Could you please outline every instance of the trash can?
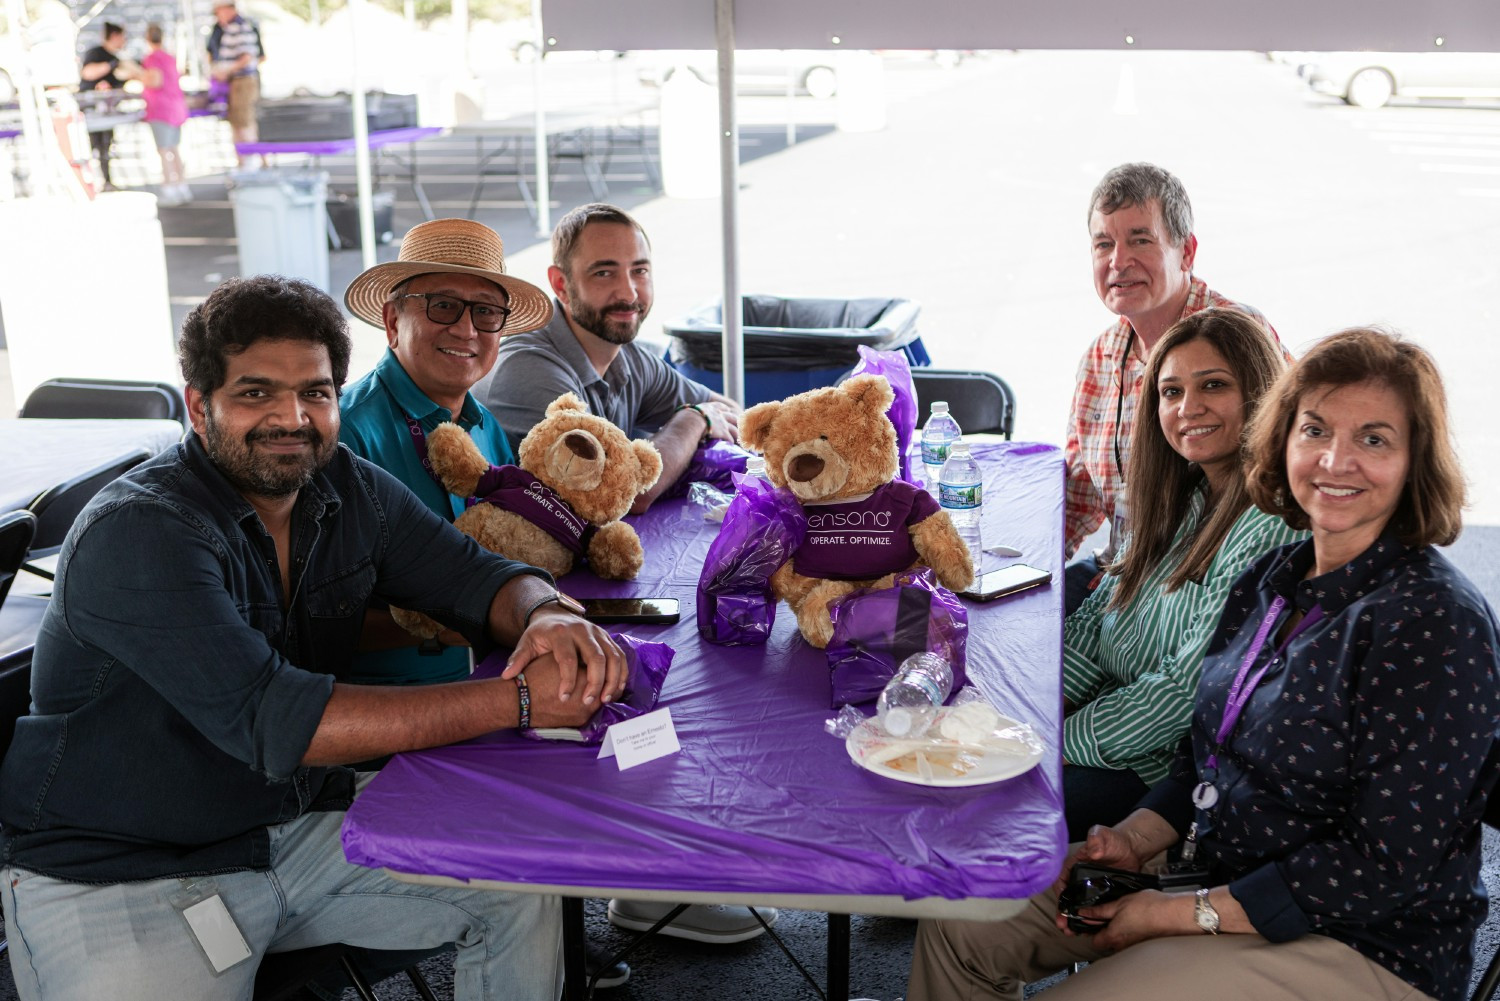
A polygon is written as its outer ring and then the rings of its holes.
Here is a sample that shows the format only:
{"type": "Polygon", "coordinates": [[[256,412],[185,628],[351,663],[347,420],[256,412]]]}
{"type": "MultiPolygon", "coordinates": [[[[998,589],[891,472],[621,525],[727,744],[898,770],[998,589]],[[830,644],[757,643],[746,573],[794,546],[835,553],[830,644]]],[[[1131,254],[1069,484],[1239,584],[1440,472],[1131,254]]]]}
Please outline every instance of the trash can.
{"type": "MultiPolygon", "coordinates": [[[[742,300],[746,405],[777,399],[812,389],[836,384],[859,361],[858,347],[862,345],[879,350],[902,350],[911,366],[926,366],[931,362],[915,327],[920,304],[901,298],[828,299],[745,295],[742,300]]],[[[667,359],[680,373],[717,391],[722,391],[722,345],[723,311],[717,299],[676,322],[664,324],[663,331],[670,338],[667,359]]]]}
{"type": "Polygon", "coordinates": [[[241,275],[279,274],[303,279],[329,292],[329,225],[326,207],[328,173],[324,171],[268,169],[232,172],[233,186],[231,192],[241,275]]]}

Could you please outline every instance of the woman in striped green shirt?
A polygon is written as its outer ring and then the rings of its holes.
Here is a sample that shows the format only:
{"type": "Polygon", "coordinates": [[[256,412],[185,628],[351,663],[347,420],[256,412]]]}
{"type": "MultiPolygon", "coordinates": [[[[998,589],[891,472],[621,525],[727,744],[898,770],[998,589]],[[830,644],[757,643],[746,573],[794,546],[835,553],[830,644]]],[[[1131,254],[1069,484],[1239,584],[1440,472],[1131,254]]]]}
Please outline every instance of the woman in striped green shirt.
{"type": "Polygon", "coordinates": [[[1252,506],[1245,488],[1241,451],[1244,429],[1258,401],[1285,366],[1279,348],[1255,319],[1232,309],[1212,308],[1182,319],[1165,334],[1151,353],[1141,391],[1126,478],[1130,534],[1120,556],[1085,603],[1065,621],[1063,686],[1066,709],[1063,736],[1065,811],[1071,841],[1082,841],[1092,825],[1121,821],[1151,785],[1166,775],[1173,751],[1188,726],[1203,653],[1217,623],[1231,584],[1259,554],[1305,536],[1252,506]]]}

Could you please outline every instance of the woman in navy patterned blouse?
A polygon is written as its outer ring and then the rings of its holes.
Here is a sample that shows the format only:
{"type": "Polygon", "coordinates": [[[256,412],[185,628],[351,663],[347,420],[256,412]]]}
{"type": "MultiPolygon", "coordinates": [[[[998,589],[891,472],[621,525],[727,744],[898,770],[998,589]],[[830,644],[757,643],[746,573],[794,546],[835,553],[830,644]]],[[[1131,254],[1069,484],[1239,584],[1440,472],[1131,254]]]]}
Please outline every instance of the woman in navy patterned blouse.
{"type": "Polygon", "coordinates": [[[1249,482],[1257,505],[1313,532],[1311,540],[1267,553],[1235,585],[1205,657],[1192,728],[1170,773],[1119,826],[1095,828],[1064,869],[1079,859],[1139,871],[1186,834],[1208,876],[1198,892],[1145,890],[1077,913],[1110,923],[1092,936],[1064,932],[1055,889],[1032,899],[1023,915],[1004,923],[922,922],[907,998],[1020,998],[1021,984],[1078,960],[1099,960],[1051,991],[1056,998],[1160,999],[1209,995],[1214,1001],[1343,998],[1461,1000],[1467,993],[1473,936],[1488,910],[1480,875],[1480,817],[1500,769],[1500,672],[1495,614],[1475,587],[1435,549],[1459,534],[1464,483],[1450,442],[1443,389],[1432,359],[1419,348],[1381,330],[1355,329],[1327,338],[1283,376],[1263,405],[1251,436],[1249,482]]]}

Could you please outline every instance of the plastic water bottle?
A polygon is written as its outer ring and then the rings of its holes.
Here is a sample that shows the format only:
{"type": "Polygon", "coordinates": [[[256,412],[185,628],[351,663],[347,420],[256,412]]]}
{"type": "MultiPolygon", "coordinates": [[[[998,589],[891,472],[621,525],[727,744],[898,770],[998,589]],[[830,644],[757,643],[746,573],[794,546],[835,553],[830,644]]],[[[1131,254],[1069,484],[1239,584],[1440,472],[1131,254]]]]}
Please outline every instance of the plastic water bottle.
{"type": "Polygon", "coordinates": [[[939,476],[939,502],[942,509],[948,512],[951,521],[968,548],[976,573],[981,566],[982,556],[982,540],[981,527],[983,492],[983,479],[978,465],[971,455],[968,444],[960,442],[953,445],[939,476]]]}
{"type": "Polygon", "coordinates": [[[951,692],[953,677],[951,668],[944,658],[932,652],[920,652],[907,658],[881,693],[877,703],[877,721],[890,736],[901,738],[917,738],[923,736],[933,723],[941,706],[951,692]]]}
{"type": "Polygon", "coordinates": [[[767,472],[764,455],[752,454],[747,459],[745,476],[760,479],[769,482],[770,478],[767,472]]]}
{"type": "Polygon", "coordinates": [[[951,446],[961,438],[961,430],[957,422],[949,413],[948,403],[935,400],[931,405],[930,416],[921,433],[921,452],[929,492],[936,496],[942,468],[948,457],[951,446]]]}

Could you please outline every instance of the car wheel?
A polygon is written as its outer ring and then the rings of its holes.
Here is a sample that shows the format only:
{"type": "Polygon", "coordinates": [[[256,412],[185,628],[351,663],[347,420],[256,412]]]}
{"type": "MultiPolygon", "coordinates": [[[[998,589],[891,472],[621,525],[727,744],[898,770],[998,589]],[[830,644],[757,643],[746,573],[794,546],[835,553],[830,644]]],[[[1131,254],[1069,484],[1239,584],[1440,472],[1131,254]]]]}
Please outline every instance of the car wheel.
{"type": "Polygon", "coordinates": [[[812,98],[826,99],[834,96],[837,91],[837,74],[833,68],[825,66],[814,66],[805,72],[802,79],[802,87],[812,98]]]}
{"type": "Polygon", "coordinates": [[[1395,87],[1393,79],[1387,70],[1377,67],[1369,67],[1359,71],[1351,78],[1346,91],[1345,100],[1349,105],[1360,108],[1372,109],[1384,106],[1394,94],[1395,87]]]}
{"type": "Polygon", "coordinates": [[[529,39],[524,39],[514,45],[513,54],[516,63],[529,64],[536,60],[538,51],[537,45],[529,39]]]}

